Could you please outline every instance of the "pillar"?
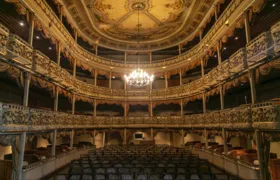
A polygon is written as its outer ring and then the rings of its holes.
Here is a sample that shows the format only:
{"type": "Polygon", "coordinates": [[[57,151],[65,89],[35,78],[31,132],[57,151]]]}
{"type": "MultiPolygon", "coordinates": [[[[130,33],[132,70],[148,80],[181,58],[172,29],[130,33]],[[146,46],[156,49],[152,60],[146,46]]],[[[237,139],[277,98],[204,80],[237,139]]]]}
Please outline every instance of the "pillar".
{"type": "Polygon", "coordinates": [[[75,95],[74,93],[72,96],[72,113],[74,116],[75,112],[75,104],[76,100],[75,95]]]}
{"type": "Polygon", "coordinates": [[[265,168],[263,162],[264,164],[263,149],[265,147],[262,147],[261,139],[262,137],[260,136],[262,136],[261,132],[257,129],[255,130],[256,144],[257,154],[258,156],[259,164],[260,180],[266,180],[265,177],[265,168]]]}
{"type": "Polygon", "coordinates": [[[126,145],[127,143],[127,130],[128,129],[124,128],[124,136],[122,137],[124,137],[123,141],[123,145],[126,145]]]}
{"type": "Polygon", "coordinates": [[[150,129],[151,139],[154,140],[154,133],[153,128],[150,129]]]}
{"type": "Polygon", "coordinates": [[[178,46],[179,55],[183,54],[182,53],[182,49],[180,43],[178,46]]]}
{"type": "Polygon", "coordinates": [[[73,148],[74,140],[74,136],[75,132],[73,128],[71,131],[70,138],[70,147],[71,151],[73,148]]]}
{"type": "Polygon", "coordinates": [[[249,72],[249,76],[250,88],[251,94],[252,104],[255,104],[257,100],[256,94],[255,79],[255,73],[253,72],[256,72],[252,69],[250,69],[249,72]]]}
{"type": "Polygon", "coordinates": [[[204,71],[204,61],[205,60],[201,59],[201,76],[204,76],[205,72],[204,71]]]}
{"type": "Polygon", "coordinates": [[[184,135],[184,131],[185,130],[181,129],[181,146],[184,146],[185,145],[184,141],[184,137],[185,133],[184,135]]]}
{"type": "Polygon", "coordinates": [[[33,12],[29,12],[30,19],[29,24],[29,29],[28,44],[31,46],[33,46],[33,42],[34,30],[34,18],[35,16],[33,12]]]}
{"type": "Polygon", "coordinates": [[[248,44],[251,40],[251,33],[249,21],[249,10],[246,10],[244,13],[244,19],[245,29],[246,37],[246,41],[248,44]]]}
{"type": "Polygon", "coordinates": [[[110,70],[109,81],[109,87],[111,90],[112,86],[112,72],[110,70]]]}
{"type": "Polygon", "coordinates": [[[150,107],[150,117],[153,117],[153,102],[151,100],[150,105],[149,109],[150,107]]]}
{"type": "Polygon", "coordinates": [[[77,29],[74,29],[75,37],[75,41],[77,44],[78,38],[78,33],[77,29]]]}
{"type": "Polygon", "coordinates": [[[222,128],[222,134],[224,146],[224,154],[227,155],[228,154],[228,150],[227,139],[226,132],[225,128],[222,128]]]}
{"type": "Polygon", "coordinates": [[[58,111],[58,105],[59,93],[58,86],[56,86],[55,89],[55,93],[54,106],[54,111],[58,111]]]}
{"type": "Polygon", "coordinates": [[[60,7],[60,15],[59,13],[60,17],[59,16],[61,23],[63,19],[63,12],[62,14],[63,9],[63,5],[60,5],[59,9],[60,7]]]}
{"type": "Polygon", "coordinates": [[[53,132],[53,137],[52,144],[51,155],[54,156],[56,155],[56,140],[57,134],[57,130],[56,128],[53,132]]]}
{"type": "Polygon", "coordinates": [[[218,4],[215,4],[215,21],[219,20],[218,19],[218,4]]]}
{"type": "Polygon", "coordinates": [[[174,132],[172,130],[170,133],[170,145],[173,146],[174,146],[174,132]]]}
{"type": "Polygon", "coordinates": [[[97,145],[96,144],[95,141],[96,131],[94,128],[93,133],[93,146],[97,145]]]}
{"type": "Polygon", "coordinates": [[[96,117],[97,111],[96,113],[97,105],[97,101],[98,100],[94,99],[94,105],[93,106],[94,110],[93,115],[95,119],[96,117]]]}
{"type": "Polygon", "coordinates": [[[152,52],[150,52],[149,55],[150,64],[152,64],[152,52]]]}
{"type": "Polygon", "coordinates": [[[223,86],[221,85],[219,86],[220,96],[220,102],[221,110],[225,109],[224,108],[224,97],[223,86]]]}
{"type": "Polygon", "coordinates": [[[98,45],[96,44],[95,49],[95,53],[97,57],[98,54],[98,45]]]}
{"type": "Polygon", "coordinates": [[[203,106],[203,113],[206,113],[207,110],[206,105],[206,95],[204,92],[202,96],[203,106]]]}
{"type": "MultiPolygon", "coordinates": [[[[18,180],[21,180],[22,178],[22,171],[24,156],[25,147],[26,137],[26,132],[22,132],[20,136],[20,140],[19,151],[18,159],[17,174],[18,180]]],[[[16,147],[15,149],[17,149],[16,147]]]]}
{"type": "Polygon", "coordinates": [[[23,106],[28,106],[29,96],[29,91],[30,85],[31,75],[29,73],[25,72],[24,75],[25,79],[24,77],[24,93],[23,102],[23,106]]]}
{"type": "Polygon", "coordinates": [[[127,102],[125,102],[124,107],[124,115],[126,121],[127,115],[127,102]]]}
{"type": "Polygon", "coordinates": [[[179,73],[180,79],[180,87],[183,83],[182,78],[182,70],[181,68],[179,73]]]}
{"type": "Polygon", "coordinates": [[[205,128],[204,130],[205,140],[205,149],[208,149],[208,132],[205,128]]]}
{"type": "Polygon", "coordinates": [[[219,66],[222,62],[222,60],[221,51],[220,43],[218,40],[217,49],[218,62],[219,66]]]}
{"type": "Polygon", "coordinates": [[[73,61],[73,77],[76,78],[76,63],[77,63],[75,58],[73,61]]]}
{"type": "Polygon", "coordinates": [[[105,145],[106,141],[106,132],[104,130],[103,135],[103,147],[105,147],[106,143],[105,145]]]}
{"type": "Polygon", "coordinates": [[[167,76],[167,72],[165,72],[165,88],[168,88],[168,81],[167,76]]]}
{"type": "Polygon", "coordinates": [[[183,99],[180,100],[180,104],[181,114],[180,112],[182,118],[184,115],[184,108],[183,99]]]}
{"type": "Polygon", "coordinates": [[[95,68],[94,75],[94,85],[97,86],[97,79],[98,73],[96,69],[95,68]]]}
{"type": "Polygon", "coordinates": [[[199,32],[200,42],[202,41],[203,37],[203,29],[201,28],[199,32]]]}
{"type": "Polygon", "coordinates": [[[124,52],[124,62],[126,65],[127,59],[127,52],[124,52]]]}
{"type": "Polygon", "coordinates": [[[57,44],[57,60],[56,60],[58,65],[60,65],[61,53],[61,44],[59,41],[57,44]]]}

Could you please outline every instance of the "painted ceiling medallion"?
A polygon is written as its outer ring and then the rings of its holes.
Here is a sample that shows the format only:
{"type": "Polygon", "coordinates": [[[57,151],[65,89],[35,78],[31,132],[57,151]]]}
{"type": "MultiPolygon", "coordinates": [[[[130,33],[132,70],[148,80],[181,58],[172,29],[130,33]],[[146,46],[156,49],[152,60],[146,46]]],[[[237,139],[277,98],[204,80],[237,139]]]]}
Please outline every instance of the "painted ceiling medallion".
{"type": "Polygon", "coordinates": [[[207,19],[206,15],[214,1],[215,0],[95,0],[93,1],[63,0],[65,6],[76,23],[87,36],[90,39],[94,42],[98,39],[99,45],[110,48],[115,49],[129,50],[134,51],[138,49],[135,40],[138,26],[137,21],[137,12],[139,9],[139,24],[141,31],[139,36],[141,37],[140,50],[151,50],[166,46],[173,46],[179,44],[183,40],[190,36],[197,28],[204,18],[207,19]]]}

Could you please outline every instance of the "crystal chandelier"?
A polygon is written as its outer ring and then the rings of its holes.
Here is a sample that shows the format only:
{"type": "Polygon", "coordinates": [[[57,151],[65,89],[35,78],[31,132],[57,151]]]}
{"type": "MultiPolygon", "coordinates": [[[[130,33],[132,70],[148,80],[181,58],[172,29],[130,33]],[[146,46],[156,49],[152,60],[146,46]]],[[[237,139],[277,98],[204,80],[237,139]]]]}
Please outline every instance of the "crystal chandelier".
{"type": "MultiPolygon", "coordinates": [[[[149,84],[153,81],[154,77],[153,75],[149,75],[147,72],[142,69],[140,69],[139,67],[135,69],[127,76],[128,75],[124,75],[126,83],[129,85],[137,87],[141,87],[145,86],[149,84]]],[[[139,16],[139,11],[141,8],[141,6],[136,6],[134,7],[138,9],[138,36],[137,40],[138,46],[139,48],[139,33],[140,29],[139,16]]],[[[137,53],[138,65],[139,63],[139,53],[137,53]]]]}

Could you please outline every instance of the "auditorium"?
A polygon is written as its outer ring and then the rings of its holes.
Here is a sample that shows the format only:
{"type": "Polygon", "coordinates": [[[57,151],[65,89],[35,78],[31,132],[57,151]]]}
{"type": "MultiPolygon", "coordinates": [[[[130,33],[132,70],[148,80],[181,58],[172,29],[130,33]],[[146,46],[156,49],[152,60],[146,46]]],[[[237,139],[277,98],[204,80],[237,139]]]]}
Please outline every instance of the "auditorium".
{"type": "Polygon", "coordinates": [[[280,0],[0,0],[0,180],[280,180],[280,0]]]}

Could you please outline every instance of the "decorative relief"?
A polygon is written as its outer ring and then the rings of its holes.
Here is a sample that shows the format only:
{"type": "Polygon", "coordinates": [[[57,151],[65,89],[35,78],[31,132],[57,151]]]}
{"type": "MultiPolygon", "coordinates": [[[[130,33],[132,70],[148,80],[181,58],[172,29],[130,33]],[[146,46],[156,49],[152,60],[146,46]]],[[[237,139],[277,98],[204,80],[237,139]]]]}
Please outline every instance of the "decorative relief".
{"type": "Polygon", "coordinates": [[[278,23],[273,26],[272,25],[271,31],[272,37],[274,44],[274,50],[275,52],[279,52],[280,50],[280,22],[278,22],[278,23]]]}
{"type": "Polygon", "coordinates": [[[0,54],[5,55],[6,55],[6,46],[8,39],[9,34],[9,30],[1,24],[0,25],[0,54]]]}

